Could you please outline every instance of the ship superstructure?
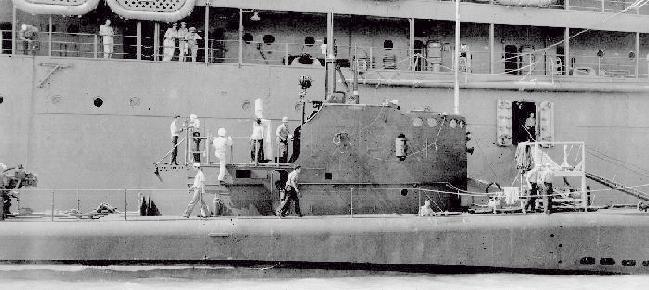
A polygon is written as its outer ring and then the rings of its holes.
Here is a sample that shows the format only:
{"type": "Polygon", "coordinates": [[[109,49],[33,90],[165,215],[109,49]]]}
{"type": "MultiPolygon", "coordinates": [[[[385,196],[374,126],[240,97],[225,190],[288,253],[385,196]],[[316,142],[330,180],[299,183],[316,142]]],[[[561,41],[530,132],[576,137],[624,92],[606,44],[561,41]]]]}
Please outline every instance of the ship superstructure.
{"type": "MultiPolygon", "coordinates": [[[[127,3],[120,1],[77,1],[69,4],[17,0],[12,3],[3,0],[0,16],[2,38],[0,104],[3,139],[0,158],[7,163],[22,163],[40,174],[41,188],[173,188],[185,179],[168,177],[162,184],[152,173],[151,162],[169,150],[168,124],[172,115],[196,113],[208,128],[226,127],[235,139],[235,148],[246,148],[255,102],[263,101],[268,119],[276,123],[286,114],[295,126],[302,117],[295,79],[309,74],[314,80],[308,99],[320,99],[326,83],[331,83],[325,96],[353,96],[351,66],[359,67],[359,90],[364,103],[382,104],[386,99],[400,99],[404,110],[452,112],[453,61],[455,4],[448,1],[301,1],[297,4],[289,1],[156,1],[127,3]],[[195,63],[179,61],[180,40],[174,40],[174,57],[164,62],[165,32],[173,22],[196,28],[200,37],[195,63]],[[108,19],[112,20],[114,51],[108,60],[104,58],[104,44],[98,28],[108,19]],[[22,23],[38,27],[38,48],[25,50],[20,31],[22,23]],[[341,69],[328,75],[323,66],[329,61],[341,69]]],[[[639,145],[648,141],[644,131],[647,85],[646,8],[642,2],[596,1],[535,1],[517,3],[476,1],[461,3],[460,104],[475,152],[467,157],[469,177],[508,184],[517,176],[511,166],[516,144],[531,138],[522,127],[531,113],[536,114],[534,136],[538,141],[583,140],[589,145],[590,171],[625,185],[646,184],[645,155],[639,145]]],[[[629,202],[605,191],[594,198],[594,203],[629,202]]],[[[243,160],[248,150],[237,149],[235,159],[243,160]]]]}

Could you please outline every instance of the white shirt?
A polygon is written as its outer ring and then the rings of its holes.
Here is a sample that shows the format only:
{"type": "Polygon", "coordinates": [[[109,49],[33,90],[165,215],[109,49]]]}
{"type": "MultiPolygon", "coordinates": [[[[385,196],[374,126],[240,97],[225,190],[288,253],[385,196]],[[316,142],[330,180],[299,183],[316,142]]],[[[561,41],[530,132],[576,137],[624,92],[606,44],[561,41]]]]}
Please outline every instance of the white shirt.
{"type": "Polygon", "coordinates": [[[255,122],[253,125],[253,132],[251,136],[251,139],[256,140],[262,140],[264,135],[264,129],[262,125],[260,125],[255,122]]]}
{"type": "Polygon", "coordinates": [[[113,27],[108,25],[100,25],[99,32],[100,36],[104,37],[102,38],[105,44],[106,42],[107,41],[112,42],[112,39],[114,34],[113,27]]]}
{"type": "Polygon", "coordinates": [[[298,186],[298,180],[299,176],[296,170],[293,171],[288,174],[287,185],[289,185],[293,187],[293,188],[297,190],[298,186]]]}
{"type": "Polygon", "coordinates": [[[232,145],[232,138],[230,137],[216,137],[213,139],[213,143],[215,150],[215,154],[218,158],[218,156],[223,156],[226,154],[228,146],[232,145]]]}
{"type": "Polygon", "coordinates": [[[193,187],[196,189],[204,190],[205,177],[204,173],[200,170],[199,169],[194,179],[194,182],[193,187]]]}
{"type": "Polygon", "coordinates": [[[181,41],[185,41],[185,37],[188,32],[188,28],[182,28],[182,27],[177,30],[177,36],[180,40],[181,41]]]}
{"type": "Polygon", "coordinates": [[[282,124],[277,128],[276,133],[277,138],[281,141],[287,141],[289,137],[289,132],[287,127],[286,124],[282,124]]]}
{"type": "Polygon", "coordinates": [[[200,128],[200,120],[197,118],[194,119],[190,118],[188,126],[191,127],[192,127],[197,130],[198,129],[200,128]]]}
{"type": "Polygon", "coordinates": [[[173,120],[170,126],[171,136],[172,137],[177,137],[179,136],[179,132],[177,128],[176,121],[175,119],[174,122],[173,120]]]}
{"type": "Polygon", "coordinates": [[[194,32],[190,32],[185,35],[185,40],[188,41],[188,45],[191,47],[197,46],[197,40],[203,39],[196,33],[194,32]]]}
{"type": "Polygon", "coordinates": [[[178,33],[176,29],[170,28],[168,28],[164,35],[164,38],[168,38],[171,39],[176,38],[178,33]]]}

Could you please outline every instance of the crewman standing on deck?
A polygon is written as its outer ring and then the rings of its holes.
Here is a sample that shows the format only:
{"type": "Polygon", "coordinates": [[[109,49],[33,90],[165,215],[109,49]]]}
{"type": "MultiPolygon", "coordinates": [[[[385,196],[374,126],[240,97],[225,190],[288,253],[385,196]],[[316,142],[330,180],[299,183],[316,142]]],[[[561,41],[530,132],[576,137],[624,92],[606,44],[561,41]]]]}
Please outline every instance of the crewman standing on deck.
{"type": "Polygon", "coordinates": [[[178,38],[179,42],[178,41],[179,49],[179,61],[184,62],[186,61],[185,58],[188,52],[188,45],[187,41],[185,37],[188,33],[189,32],[185,22],[181,22],[181,26],[180,27],[177,31],[177,33],[176,37],[178,38]]]}
{"type": "Polygon", "coordinates": [[[526,179],[530,186],[529,192],[525,206],[525,210],[529,210],[531,212],[536,212],[536,200],[538,195],[539,189],[539,167],[535,167],[526,173],[526,179]]]}
{"type": "Polygon", "coordinates": [[[288,126],[288,117],[282,117],[282,123],[276,130],[276,134],[278,145],[279,150],[278,163],[286,163],[288,160],[288,143],[290,138],[288,126]]]}
{"type": "Polygon", "coordinates": [[[552,181],[555,175],[553,171],[548,164],[542,164],[539,173],[539,185],[542,184],[541,189],[542,187],[544,206],[544,213],[548,214],[552,213],[553,187],[552,181]]]}
{"type": "MultiPolygon", "coordinates": [[[[207,215],[210,211],[207,205],[203,199],[205,183],[205,176],[201,168],[200,163],[194,163],[194,166],[197,170],[194,180],[194,182],[190,190],[193,190],[193,194],[188,205],[187,206],[184,212],[183,217],[188,218],[191,214],[195,205],[200,202],[201,210],[203,212],[207,215]]],[[[205,215],[200,217],[206,217],[205,215]]]]}
{"type": "Polygon", "coordinates": [[[257,117],[253,124],[253,131],[250,138],[251,140],[251,162],[256,163],[261,163],[265,162],[264,149],[263,144],[264,128],[261,119],[257,117]]]}
{"type": "Polygon", "coordinates": [[[196,32],[196,28],[194,27],[190,27],[188,33],[185,35],[185,39],[187,43],[189,52],[191,52],[191,60],[192,62],[196,62],[198,51],[199,46],[197,41],[201,39],[202,39],[196,32]]]}
{"type": "Polygon", "coordinates": [[[232,137],[226,137],[226,128],[218,128],[218,137],[213,138],[213,143],[215,150],[215,155],[219,162],[220,166],[218,178],[219,184],[223,184],[226,173],[226,165],[227,163],[226,154],[228,147],[232,145],[232,137]]]}
{"type": "Polygon", "coordinates": [[[281,217],[285,216],[292,201],[295,205],[295,213],[299,216],[297,217],[302,217],[299,202],[299,198],[301,195],[299,191],[299,186],[298,182],[301,171],[301,166],[297,165],[291,173],[289,173],[285,188],[286,189],[285,198],[276,214],[281,217]]]}
{"type": "Polygon", "coordinates": [[[200,136],[201,136],[200,131],[200,121],[197,116],[198,115],[192,114],[190,114],[190,117],[188,125],[189,130],[191,130],[193,138],[194,143],[193,154],[194,162],[200,163],[201,162],[200,155],[200,145],[201,141],[200,136]]]}
{"type": "Polygon", "coordinates": [[[181,116],[177,115],[176,115],[173,120],[170,126],[171,135],[172,143],[173,148],[172,149],[170,165],[178,165],[177,160],[177,155],[178,149],[177,144],[179,136],[179,133],[183,131],[185,129],[181,128],[179,131],[178,128],[177,123],[181,116]]]}
{"type": "Polygon", "coordinates": [[[111,25],[111,20],[107,19],[104,24],[99,26],[99,34],[102,38],[103,50],[103,58],[110,59],[112,56],[114,48],[114,31],[111,25]]]}

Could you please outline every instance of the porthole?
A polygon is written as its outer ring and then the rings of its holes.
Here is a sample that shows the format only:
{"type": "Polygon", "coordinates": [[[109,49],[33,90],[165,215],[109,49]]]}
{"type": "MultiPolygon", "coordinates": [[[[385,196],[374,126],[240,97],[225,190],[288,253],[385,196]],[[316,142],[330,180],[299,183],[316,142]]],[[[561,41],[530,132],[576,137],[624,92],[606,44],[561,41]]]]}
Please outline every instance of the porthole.
{"type": "Polygon", "coordinates": [[[311,47],[309,46],[313,46],[315,44],[315,40],[313,36],[307,36],[306,38],[305,36],[304,43],[305,45],[311,47]]]}
{"type": "Polygon", "coordinates": [[[102,106],[103,104],[103,100],[101,98],[97,97],[98,98],[95,98],[93,102],[94,106],[98,108],[102,106]]]}
{"type": "Polygon", "coordinates": [[[253,34],[247,33],[246,33],[242,36],[242,40],[247,44],[250,44],[254,39],[252,35],[253,34]]]}
{"type": "Polygon", "coordinates": [[[428,118],[427,121],[428,126],[433,127],[437,126],[438,125],[438,121],[434,118],[428,118]]]}
{"type": "Polygon", "coordinates": [[[264,35],[262,39],[264,43],[264,44],[269,45],[275,42],[275,37],[272,35],[264,35]]]}
{"type": "Polygon", "coordinates": [[[457,121],[453,119],[449,122],[449,126],[452,128],[455,128],[457,125],[457,121]]]}
{"type": "Polygon", "coordinates": [[[412,125],[415,127],[421,127],[423,125],[423,121],[422,119],[418,117],[414,117],[412,121],[412,125]]]}

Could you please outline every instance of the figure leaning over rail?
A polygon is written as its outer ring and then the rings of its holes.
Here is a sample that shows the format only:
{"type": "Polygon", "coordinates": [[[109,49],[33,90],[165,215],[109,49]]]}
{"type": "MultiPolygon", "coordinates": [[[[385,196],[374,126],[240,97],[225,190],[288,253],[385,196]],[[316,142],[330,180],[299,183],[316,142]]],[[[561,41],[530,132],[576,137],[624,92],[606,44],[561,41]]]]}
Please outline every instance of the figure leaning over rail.
{"type": "Polygon", "coordinates": [[[18,33],[19,39],[22,40],[23,46],[23,54],[27,55],[32,54],[30,55],[35,55],[39,47],[38,42],[38,28],[32,25],[28,24],[21,24],[20,30],[18,33]]]}
{"type": "Polygon", "coordinates": [[[177,23],[173,23],[172,26],[167,29],[164,35],[163,48],[163,61],[171,61],[175,54],[176,50],[176,41],[178,34],[177,23]]]}

